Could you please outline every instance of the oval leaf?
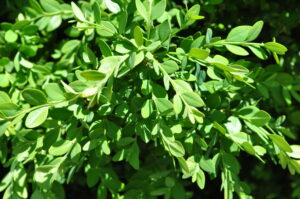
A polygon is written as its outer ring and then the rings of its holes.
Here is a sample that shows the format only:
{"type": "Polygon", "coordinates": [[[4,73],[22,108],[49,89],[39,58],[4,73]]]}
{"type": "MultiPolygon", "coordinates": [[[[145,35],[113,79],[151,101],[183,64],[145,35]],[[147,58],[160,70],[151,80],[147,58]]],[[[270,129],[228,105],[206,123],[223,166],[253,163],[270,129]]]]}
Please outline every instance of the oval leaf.
{"type": "Polygon", "coordinates": [[[27,117],[25,122],[25,126],[28,128],[35,128],[39,126],[47,119],[48,113],[48,107],[44,107],[37,109],[29,113],[27,117]]]}

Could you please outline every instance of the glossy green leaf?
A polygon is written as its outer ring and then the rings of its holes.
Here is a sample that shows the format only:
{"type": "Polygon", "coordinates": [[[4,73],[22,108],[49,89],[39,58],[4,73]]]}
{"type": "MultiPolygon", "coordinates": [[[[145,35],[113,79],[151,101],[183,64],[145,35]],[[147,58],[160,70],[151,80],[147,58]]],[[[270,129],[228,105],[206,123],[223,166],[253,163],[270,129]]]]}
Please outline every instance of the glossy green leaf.
{"type": "Polygon", "coordinates": [[[47,107],[41,107],[43,108],[39,108],[32,111],[27,115],[25,122],[26,127],[29,128],[35,128],[39,126],[43,123],[44,123],[47,118],[48,114],[48,112],[49,108],[47,107]]]}

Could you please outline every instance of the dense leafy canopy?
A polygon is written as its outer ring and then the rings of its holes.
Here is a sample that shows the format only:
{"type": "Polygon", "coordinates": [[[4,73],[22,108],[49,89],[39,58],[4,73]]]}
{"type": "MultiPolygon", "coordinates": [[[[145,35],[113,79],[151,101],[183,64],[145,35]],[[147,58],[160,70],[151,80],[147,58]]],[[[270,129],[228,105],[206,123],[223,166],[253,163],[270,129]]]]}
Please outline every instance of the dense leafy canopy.
{"type": "MultiPolygon", "coordinates": [[[[243,199],[252,198],[251,185],[241,179],[241,157],[246,156],[267,164],[278,163],[292,174],[300,173],[299,144],[290,145],[287,139],[297,139],[285,124],[285,116],[272,112],[271,106],[260,106],[265,102],[271,102],[278,111],[282,106],[276,97],[280,95],[284,105],[292,105],[293,100],[299,101],[299,82],[292,75],[275,68],[282,67],[287,48],[270,37],[262,42],[259,35],[264,32],[264,23],[261,19],[250,25],[238,25],[226,30],[212,25],[205,29],[199,27],[210,15],[213,19],[215,7],[223,2],[216,0],[200,5],[193,1],[185,5],[179,5],[171,1],[161,0],[99,0],[72,2],[53,0],[29,0],[15,18],[13,23],[1,21],[0,27],[0,161],[7,170],[0,184],[0,189],[4,194],[3,198],[64,198],[68,195],[63,188],[67,184],[79,184],[92,188],[96,187],[97,198],[156,198],[160,197],[180,199],[196,197],[188,188],[194,185],[205,190],[207,182],[217,178],[220,182],[225,199],[231,199],[235,195],[243,199]],[[263,67],[271,62],[271,67],[263,67]],[[204,12],[200,15],[201,5],[204,12]]],[[[299,126],[300,111],[293,111],[289,119],[292,124],[299,126]]]]}

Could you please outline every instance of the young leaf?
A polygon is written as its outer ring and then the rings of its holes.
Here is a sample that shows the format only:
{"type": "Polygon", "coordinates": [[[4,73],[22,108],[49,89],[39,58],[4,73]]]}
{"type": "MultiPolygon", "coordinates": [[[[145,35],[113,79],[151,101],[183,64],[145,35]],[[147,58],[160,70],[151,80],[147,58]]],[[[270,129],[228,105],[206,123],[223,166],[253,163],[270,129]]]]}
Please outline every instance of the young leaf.
{"type": "Polygon", "coordinates": [[[250,26],[240,26],[233,28],[229,33],[226,39],[226,41],[235,42],[241,42],[246,40],[248,36],[250,31],[253,28],[250,26]]]}
{"type": "Polygon", "coordinates": [[[268,42],[264,44],[264,47],[269,50],[273,52],[281,55],[286,54],[284,53],[288,50],[287,49],[284,45],[274,42],[268,42]]]}
{"type": "Polygon", "coordinates": [[[49,108],[47,107],[43,107],[41,108],[40,108],[30,112],[27,117],[25,121],[25,126],[28,128],[35,128],[39,126],[47,119],[48,113],[49,108]]]}
{"type": "Polygon", "coordinates": [[[148,19],[149,14],[146,9],[144,5],[141,1],[142,0],[135,0],[135,4],[138,12],[144,19],[148,24],[149,22],[149,17],[148,19]]]}
{"type": "Polygon", "coordinates": [[[86,20],[80,8],[73,2],[71,2],[72,9],[75,16],[79,21],[85,22],[86,20]]]}
{"type": "Polygon", "coordinates": [[[245,49],[241,47],[236,45],[226,44],[225,47],[226,45],[227,50],[234,54],[241,56],[245,56],[249,55],[249,54],[245,49]]]}
{"type": "Polygon", "coordinates": [[[255,23],[251,28],[248,34],[246,41],[252,41],[256,39],[259,35],[263,27],[264,22],[263,21],[259,21],[255,23]]]}

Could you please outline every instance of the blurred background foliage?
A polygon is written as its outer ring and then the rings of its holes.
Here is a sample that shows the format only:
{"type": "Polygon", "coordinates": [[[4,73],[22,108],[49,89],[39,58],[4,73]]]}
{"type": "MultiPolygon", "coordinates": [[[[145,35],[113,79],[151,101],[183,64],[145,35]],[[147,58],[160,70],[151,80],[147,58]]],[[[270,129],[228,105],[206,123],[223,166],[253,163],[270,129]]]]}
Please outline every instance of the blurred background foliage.
{"type": "MultiPolygon", "coordinates": [[[[186,30],[186,35],[190,35],[190,32],[199,31],[199,29],[205,30],[210,27],[216,35],[226,35],[231,28],[243,24],[252,24],[259,20],[263,20],[265,25],[259,40],[266,41],[270,40],[274,37],[281,43],[288,47],[289,50],[284,57],[280,57],[279,64],[275,64],[273,60],[257,63],[263,72],[259,74],[259,82],[255,83],[260,85],[261,90],[253,90],[249,91],[260,100],[259,106],[276,116],[287,115],[285,123],[289,130],[281,132],[288,137],[291,144],[300,142],[299,134],[300,130],[300,59],[300,0],[294,0],[275,1],[265,0],[197,0],[181,1],[170,1],[169,3],[190,7],[194,4],[201,4],[201,15],[205,16],[205,20],[199,23],[191,29],[186,30]]],[[[290,175],[278,165],[274,167],[271,163],[265,165],[253,158],[249,158],[247,154],[240,161],[242,165],[241,175],[241,179],[250,182],[252,193],[255,198],[264,198],[268,199],[277,198],[300,198],[300,178],[296,175],[290,175]]],[[[9,21],[13,22],[17,16],[28,3],[27,0],[0,0],[0,22],[9,21]]],[[[196,198],[217,198],[221,197],[221,192],[216,195],[220,186],[216,180],[207,183],[204,193],[195,186],[187,189],[190,191],[195,191],[196,198]]],[[[79,182],[78,187],[70,186],[65,187],[67,191],[72,192],[79,198],[81,193],[93,197],[94,191],[87,188],[84,192],[79,182]]],[[[254,63],[258,59],[253,59],[254,63]]],[[[69,0],[63,2],[70,2],[69,0]]]]}

